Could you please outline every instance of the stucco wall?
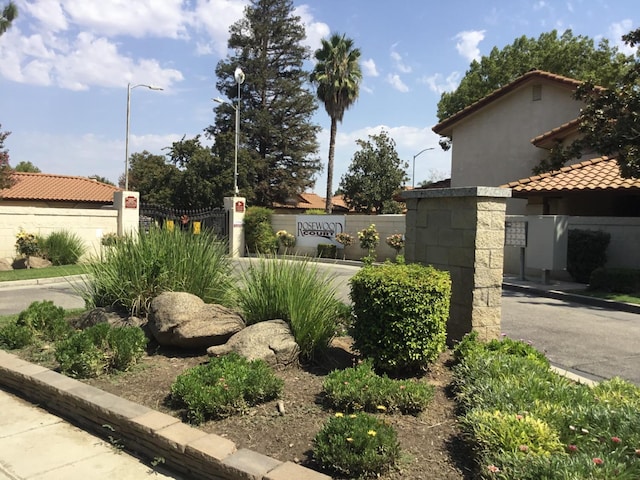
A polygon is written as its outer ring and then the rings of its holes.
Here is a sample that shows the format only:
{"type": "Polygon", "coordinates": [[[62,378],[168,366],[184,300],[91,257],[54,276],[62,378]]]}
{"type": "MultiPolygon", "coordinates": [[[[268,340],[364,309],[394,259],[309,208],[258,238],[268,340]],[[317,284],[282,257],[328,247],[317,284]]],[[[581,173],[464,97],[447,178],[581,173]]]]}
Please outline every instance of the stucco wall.
{"type": "Polygon", "coordinates": [[[0,258],[14,259],[17,255],[15,248],[16,236],[21,228],[26,232],[44,236],[54,232],[65,230],[77,234],[83,241],[87,247],[87,256],[95,255],[99,251],[101,237],[108,233],[117,233],[118,223],[118,212],[114,209],[78,209],[4,206],[0,210],[0,258]]]}
{"type": "MultiPolygon", "coordinates": [[[[453,130],[451,187],[486,185],[497,186],[532,175],[532,169],[541,159],[546,157],[547,151],[533,146],[530,141],[534,137],[559,126],[564,123],[576,118],[579,113],[581,104],[571,98],[571,90],[536,78],[515,91],[505,95],[454,126],[453,130]],[[532,86],[542,84],[542,98],[536,101],[532,100],[532,86]]],[[[526,201],[511,198],[507,203],[507,213],[525,213],[526,201]]]]}

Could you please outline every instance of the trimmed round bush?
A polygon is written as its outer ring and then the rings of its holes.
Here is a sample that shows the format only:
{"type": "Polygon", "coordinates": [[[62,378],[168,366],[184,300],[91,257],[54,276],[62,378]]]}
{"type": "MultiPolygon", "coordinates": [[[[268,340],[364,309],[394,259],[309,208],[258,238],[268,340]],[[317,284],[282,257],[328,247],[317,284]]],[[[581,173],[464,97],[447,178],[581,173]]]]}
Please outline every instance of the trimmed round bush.
{"type": "Polygon", "coordinates": [[[352,333],[355,348],[365,357],[372,359],[376,369],[392,374],[405,374],[424,369],[444,351],[446,339],[446,325],[449,314],[451,283],[448,272],[439,271],[430,266],[395,264],[387,263],[380,266],[368,266],[360,270],[350,281],[354,315],[355,319],[352,333]]]}

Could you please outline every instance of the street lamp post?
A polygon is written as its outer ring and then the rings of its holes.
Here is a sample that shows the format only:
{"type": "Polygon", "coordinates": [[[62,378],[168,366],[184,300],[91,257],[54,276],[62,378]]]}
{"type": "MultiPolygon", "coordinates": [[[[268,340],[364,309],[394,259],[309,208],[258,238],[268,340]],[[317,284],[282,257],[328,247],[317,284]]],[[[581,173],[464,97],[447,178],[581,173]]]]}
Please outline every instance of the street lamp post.
{"type": "Polygon", "coordinates": [[[237,67],[234,72],[234,78],[237,84],[237,105],[227,102],[219,97],[214,98],[213,100],[218,103],[231,105],[235,112],[235,139],[234,162],[234,194],[239,195],[238,182],[238,156],[239,140],[240,118],[240,94],[241,92],[240,87],[245,79],[245,75],[241,68],[237,67]]]}
{"type": "Polygon", "coordinates": [[[126,122],[126,128],[125,151],[125,191],[129,190],[128,189],[129,165],[129,140],[130,118],[130,104],[131,90],[138,87],[145,87],[151,90],[163,90],[163,88],[155,86],[144,84],[130,85],[132,84],[128,83],[127,90],[127,99],[126,122]]]}
{"type": "Polygon", "coordinates": [[[422,150],[413,156],[413,162],[412,181],[412,189],[415,188],[415,161],[418,156],[426,151],[435,149],[435,147],[429,147],[431,148],[426,148],[422,150]]]}

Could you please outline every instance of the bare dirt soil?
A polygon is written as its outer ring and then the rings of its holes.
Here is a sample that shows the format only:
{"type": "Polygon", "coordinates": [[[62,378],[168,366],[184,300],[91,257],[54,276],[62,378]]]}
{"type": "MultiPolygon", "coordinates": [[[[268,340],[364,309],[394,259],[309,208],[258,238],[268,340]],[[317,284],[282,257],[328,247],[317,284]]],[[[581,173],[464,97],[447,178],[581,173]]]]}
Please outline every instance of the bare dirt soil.
{"type": "MultiPolygon", "coordinates": [[[[282,461],[292,461],[316,470],[322,471],[320,466],[314,463],[312,455],[313,438],[333,413],[322,404],[322,382],[329,369],[349,367],[358,359],[350,352],[350,338],[343,337],[335,340],[323,364],[329,368],[296,366],[275,372],[284,380],[283,396],[279,399],[284,403],[285,414],[279,414],[276,400],[254,407],[246,414],[208,422],[197,426],[202,430],[220,435],[234,441],[238,447],[251,449],[282,461]]],[[[449,391],[451,381],[450,352],[444,352],[427,374],[425,379],[435,386],[435,397],[427,410],[417,416],[405,415],[385,415],[389,422],[397,430],[403,457],[397,468],[378,477],[383,480],[414,479],[469,480],[473,478],[473,462],[469,448],[462,442],[455,415],[456,404],[449,391]]],[[[179,417],[184,413],[172,409],[169,394],[171,385],[179,374],[188,368],[208,361],[206,354],[185,355],[184,351],[157,348],[144,357],[141,364],[132,371],[117,375],[87,380],[89,384],[157,410],[179,417]]]]}

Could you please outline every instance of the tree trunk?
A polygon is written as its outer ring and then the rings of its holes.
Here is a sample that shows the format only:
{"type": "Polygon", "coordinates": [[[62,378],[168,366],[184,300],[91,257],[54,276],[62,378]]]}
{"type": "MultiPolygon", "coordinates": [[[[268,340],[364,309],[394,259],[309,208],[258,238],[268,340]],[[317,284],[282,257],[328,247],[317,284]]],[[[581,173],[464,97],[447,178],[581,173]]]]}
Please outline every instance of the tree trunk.
{"type": "Polygon", "coordinates": [[[329,151],[327,171],[327,177],[325,211],[328,215],[332,213],[332,199],[333,193],[332,186],[334,162],[335,147],[337,128],[337,120],[332,117],[331,119],[329,151]]]}

